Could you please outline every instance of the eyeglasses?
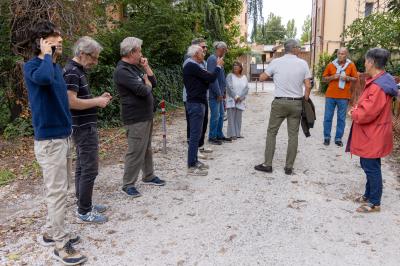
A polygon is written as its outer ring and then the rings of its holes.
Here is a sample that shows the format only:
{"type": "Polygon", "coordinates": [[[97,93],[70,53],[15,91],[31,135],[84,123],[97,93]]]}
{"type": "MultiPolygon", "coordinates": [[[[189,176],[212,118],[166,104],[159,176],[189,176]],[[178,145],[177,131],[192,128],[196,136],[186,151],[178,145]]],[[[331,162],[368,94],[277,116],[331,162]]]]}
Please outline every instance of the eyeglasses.
{"type": "Polygon", "coordinates": [[[202,49],[206,49],[208,47],[206,46],[201,46],[202,49]]]}
{"type": "Polygon", "coordinates": [[[87,53],[84,53],[92,59],[92,60],[97,61],[99,60],[99,56],[95,56],[91,54],[87,53]]]}

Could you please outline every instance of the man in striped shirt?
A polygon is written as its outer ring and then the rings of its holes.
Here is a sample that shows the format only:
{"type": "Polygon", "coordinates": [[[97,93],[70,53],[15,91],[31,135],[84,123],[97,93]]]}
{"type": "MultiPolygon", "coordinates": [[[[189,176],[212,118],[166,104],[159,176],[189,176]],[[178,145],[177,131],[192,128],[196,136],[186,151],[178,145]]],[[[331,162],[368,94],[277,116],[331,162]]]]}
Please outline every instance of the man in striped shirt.
{"type": "Polygon", "coordinates": [[[93,223],[103,223],[107,221],[107,217],[101,214],[107,209],[102,205],[92,205],[92,198],[94,181],[98,174],[98,142],[97,119],[97,107],[103,108],[106,107],[112,98],[110,94],[106,92],[98,97],[92,97],[88,83],[86,70],[98,64],[98,58],[102,48],[96,41],[89,37],[82,37],[76,43],[73,49],[74,55],[73,59],[68,62],[64,69],[64,78],[67,85],[69,103],[71,111],[73,132],[72,136],[76,147],[77,160],[76,160],[75,183],[78,211],[78,217],[83,221],[93,223]]]}

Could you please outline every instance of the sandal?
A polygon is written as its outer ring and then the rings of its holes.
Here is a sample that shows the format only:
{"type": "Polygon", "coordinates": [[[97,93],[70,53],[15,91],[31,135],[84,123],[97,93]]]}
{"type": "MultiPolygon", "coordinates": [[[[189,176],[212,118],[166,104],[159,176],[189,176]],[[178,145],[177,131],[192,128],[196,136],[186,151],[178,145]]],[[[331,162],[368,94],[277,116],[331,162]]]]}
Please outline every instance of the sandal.
{"type": "Polygon", "coordinates": [[[368,197],[367,199],[366,197],[362,195],[363,196],[360,196],[354,199],[354,202],[359,203],[369,203],[368,197]]]}
{"type": "Polygon", "coordinates": [[[367,203],[369,204],[364,204],[357,208],[356,211],[360,213],[367,213],[376,212],[380,212],[380,206],[374,205],[371,203],[367,203]]]}

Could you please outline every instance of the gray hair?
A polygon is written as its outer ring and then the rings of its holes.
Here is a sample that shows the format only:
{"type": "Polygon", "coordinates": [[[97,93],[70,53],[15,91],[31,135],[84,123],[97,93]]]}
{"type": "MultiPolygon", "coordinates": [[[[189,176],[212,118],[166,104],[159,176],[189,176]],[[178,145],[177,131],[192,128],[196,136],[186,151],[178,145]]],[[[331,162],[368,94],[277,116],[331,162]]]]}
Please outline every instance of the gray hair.
{"type": "Polygon", "coordinates": [[[383,70],[385,67],[390,57],[390,53],[388,50],[381,48],[373,48],[369,50],[368,50],[365,56],[365,60],[366,59],[373,61],[375,68],[383,70]]]}
{"type": "Polygon", "coordinates": [[[200,51],[203,52],[202,48],[200,47],[202,46],[196,45],[192,45],[188,48],[187,53],[187,54],[189,57],[193,57],[196,53],[200,51]]]}
{"type": "Polygon", "coordinates": [[[201,43],[206,42],[204,38],[195,38],[197,39],[193,39],[191,43],[193,45],[197,45],[201,43]]]}
{"type": "Polygon", "coordinates": [[[135,51],[137,49],[141,48],[143,42],[142,40],[135,37],[127,37],[121,42],[120,47],[120,55],[123,56],[127,56],[131,51],[135,51]]]}
{"type": "Polygon", "coordinates": [[[300,44],[298,40],[294,39],[289,39],[285,41],[284,45],[285,53],[292,53],[294,48],[299,48],[300,46],[300,44]]]}
{"type": "Polygon", "coordinates": [[[103,47],[96,41],[92,38],[88,36],[84,36],[77,40],[77,41],[74,45],[73,50],[74,56],[78,56],[82,53],[87,54],[91,54],[96,52],[100,53],[103,49],[103,47]]]}
{"type": "Polygon", "coordinates": [[[344,51],[348,54],[349,53],[347,48],[345,47],[340,47],[337,51],[338,54],[340,51],[344,51]]]}
{"type": "Polygon", "coordinates": [[[217,41],[213,43],[213,47],[216,49],[222,48],[227,49],[227,44],[225,42],[221,41],[217,41]]]}

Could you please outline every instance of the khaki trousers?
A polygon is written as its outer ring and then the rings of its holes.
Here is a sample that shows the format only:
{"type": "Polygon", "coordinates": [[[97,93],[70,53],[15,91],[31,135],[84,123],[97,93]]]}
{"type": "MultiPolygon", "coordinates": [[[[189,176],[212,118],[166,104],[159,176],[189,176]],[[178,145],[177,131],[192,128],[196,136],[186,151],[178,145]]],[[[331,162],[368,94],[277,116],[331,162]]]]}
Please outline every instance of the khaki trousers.
{"type": "Polygon", "coordinates": [[[142,170],[142,180],[148,181],[154,178],[154,173],[151,142],[152,138],[153,122],[154,121],[150,120],[148,121],[140,122],[128,125],[126,125],[128,145],[128,150],[125,156],[125,161],[123,181],[123,188],[133,187],[137,181],[140,170],[142,170]]]}
{"type": "Polygon", "coordinates": [[[276,99],[272,102],[266,141],[265,156],[265,160],[264,164],[268,166],[272,166],[276,143],[276,137],[282,122],[287,119],[288,141],[286,160],[285,168],[293,168],[294,163],[296,158],[298,145],[298,135],[302,109],[302,100],[290,100],[276,99]]]}
{"type": "Polygon", "coordinates": [[[64,139],[57,139],[37,141],[34,142],[34,149],[36,158],[42,169],[44,182],[46,189],[46,200],[48,213],[46,226],[44,231],[56,242],[56,248],[62,248],[70,238],[70,234],[65,230],[65,222],[68,184],[67,169],[67,155],[70,143],[70,138],[66,138],[64,139]]]}

